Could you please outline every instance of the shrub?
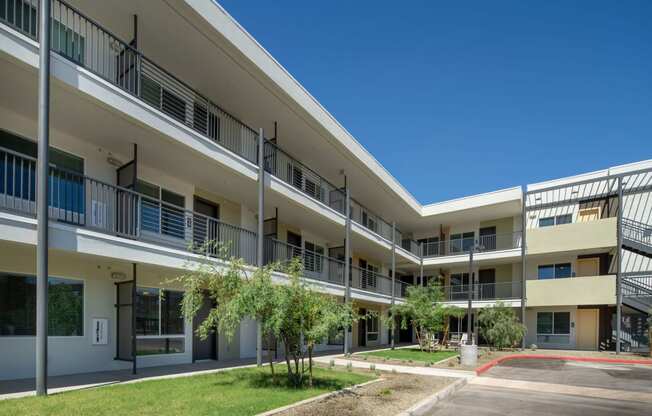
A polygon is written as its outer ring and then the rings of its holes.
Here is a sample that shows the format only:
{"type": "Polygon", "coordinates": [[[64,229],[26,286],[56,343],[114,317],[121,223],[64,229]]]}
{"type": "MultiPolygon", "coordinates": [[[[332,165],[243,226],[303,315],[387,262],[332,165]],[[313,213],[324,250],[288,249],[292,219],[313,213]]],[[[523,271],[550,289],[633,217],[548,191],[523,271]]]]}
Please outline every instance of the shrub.
{"type": "Polygon", "coordinates": [[[352,371],[353,365],[352,367],[352,363],[353,362],[349,361],[346,366],[347,371],[350,372],[352,371]]]}
{"type": "Polygon", "coordinates": [[[482,309],[479,314],[478,319],[479,328],[481,333],[489,343],[492,346],[500,350],[505,348],[512,347],[521,342],[525,334],[526,330],[525,326],[519,322],[513,309],[506,306],[500,301],[493,307],[482,309]]]}
{"type": "Polygon", "coordinates": [[[371,363],[369,369],[370,367],[370,371],[374,372],[376,369],[376,368],[375,364],[371,363]]]}
{"type": "Polygon", "coordinates": [[[334,368],[335,364],[335,360],[333,359],[332,358],[329,362],[329,368],[332,368],[330,369],[334,368]]]}
{"type": "Polygon", "coordinates": [[[530,349],[534,351],[538,348],[536,344],[531,344],[530,347],[530,349]]]}

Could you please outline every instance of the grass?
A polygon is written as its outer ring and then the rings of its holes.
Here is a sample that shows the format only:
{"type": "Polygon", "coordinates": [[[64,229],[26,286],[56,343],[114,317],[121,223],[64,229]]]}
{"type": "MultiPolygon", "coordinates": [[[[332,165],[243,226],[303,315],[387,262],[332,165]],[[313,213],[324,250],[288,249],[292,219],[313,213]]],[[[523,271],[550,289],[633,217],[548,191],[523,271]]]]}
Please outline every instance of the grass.
{"type": "Polygon", "coordinates": [[[113,415],[127,416],[132,415],[252,415],[342,388],[374,379],[374,375],[316,368],[314,372],[315,378],[313,387],[295,388],[286,383],[285,369],[278,366],[278,384],[273,383],[269,369],[250,368],[227,371],[212,374],[164,380],[157,380],[61,393],[44,398],[32,397],[0,401],[0,415],[113,415]]]}
{"type": "Polygon", "coordinates": [[[389,360],[397,360],[411,362],[417,361],[424,363],[435,362],[458,355],[458,353],[454,351],[446,351],[424,352],[414,348],[400,348],[402,349],[375,351],[358,354],[360,355],[377,357],[389,360]]]}

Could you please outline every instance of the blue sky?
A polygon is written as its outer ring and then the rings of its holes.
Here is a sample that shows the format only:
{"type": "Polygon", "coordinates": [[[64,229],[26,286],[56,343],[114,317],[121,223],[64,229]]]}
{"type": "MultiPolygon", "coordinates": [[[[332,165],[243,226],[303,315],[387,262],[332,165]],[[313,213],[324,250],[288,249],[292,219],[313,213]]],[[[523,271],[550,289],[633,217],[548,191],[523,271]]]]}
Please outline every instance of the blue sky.
{"type": "Polygon", "coordinates": [[[594,170],[652,157],[652,1],[419,1],[255,1],[221,0],[221,4],[375,156],[422,204],[594,170]]]}

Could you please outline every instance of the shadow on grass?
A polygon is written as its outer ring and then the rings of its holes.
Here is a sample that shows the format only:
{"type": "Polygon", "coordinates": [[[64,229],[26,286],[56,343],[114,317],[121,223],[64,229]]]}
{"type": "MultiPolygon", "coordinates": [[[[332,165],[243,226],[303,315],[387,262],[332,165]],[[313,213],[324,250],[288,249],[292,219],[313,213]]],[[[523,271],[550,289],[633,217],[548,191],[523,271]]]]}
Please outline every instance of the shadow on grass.
{"type": "MultiPolygon", "coordinates": [[[[277,371],[275,380],[269,370],[253,370],[238,374],[237,378],[231,376],[221,377],[213,382],[217,386],[229,386],[240,385],[247,388],[268,389],[277,389],[293,391],[293,390],[309,388],[308,383],[308,376],[307,372],[304,376],[302,385],[296,386],[288,378],[286,371],[277,371]]],[[[342,380],[338,380],[335,374],[331,375],[325,375],[317,373],[313,379],[312,389],[338,390],[346,387],[351,384],[342,380]]],[[[222,376],[227,375],[222,372],[222,376]]]]}

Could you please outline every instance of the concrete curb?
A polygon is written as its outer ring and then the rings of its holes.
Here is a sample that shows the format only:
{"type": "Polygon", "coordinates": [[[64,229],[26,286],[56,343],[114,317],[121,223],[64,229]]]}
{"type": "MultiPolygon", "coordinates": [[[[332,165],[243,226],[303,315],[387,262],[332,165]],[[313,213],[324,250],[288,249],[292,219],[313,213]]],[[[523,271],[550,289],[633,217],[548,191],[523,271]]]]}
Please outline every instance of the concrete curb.
{"type": "Polygon", "coordinates": [[[386,380],[382,378],[377,379],[373,380],[335,391],[326,393],[313,397],[294,403],[281,407],[274,409],[255,415],[256,416],[271,416],[285,411],[296,407],[338,395],[375,383],[380,382],[386,380]]]}
{"type": "Polygon", "coordinates": [[[468,383],[469,379],[463,378],[458,380],[432,395],[421,401],[407,410],[400,413],[396,416],[422,416],[433,409],[438,402],[450,396],[463,387],[468,383]]]}
{"type": "Polygon", "coordinates": [[[581,357],[575,356],[555,355],[533,354],[514,354],[501,357],[493,360],[479,367],[475,370],[477,375],[480,375],[497,365],[505,361],[515,359],[543,359],[568,361],[589,362],[613,364],[639,364],[652,365],[652,359],[621,359],[613,358],[591,357],[581,357]]]}

